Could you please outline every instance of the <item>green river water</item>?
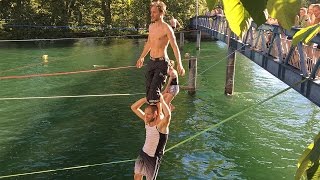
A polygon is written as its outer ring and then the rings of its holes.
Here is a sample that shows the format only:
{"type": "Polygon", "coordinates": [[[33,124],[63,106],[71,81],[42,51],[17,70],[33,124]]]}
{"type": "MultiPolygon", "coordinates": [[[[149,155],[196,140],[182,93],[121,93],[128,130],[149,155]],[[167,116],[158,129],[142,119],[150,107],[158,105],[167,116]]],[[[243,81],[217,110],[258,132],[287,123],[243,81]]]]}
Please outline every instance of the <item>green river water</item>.
{"type": "MultiPolygon", "coordinates": [[[[16,100],[0,100],[0,176],[117,161],[135,159],[144,142],[144,124],[130,111],[130,105],[144,95],[133,95],[137,93],[144,93],[144,69],[124,68],[106,71],[74,74],[55,76],[0,80],[0,97],[63,96],[106,94],[133,94],[126,96],[16,100]]],[[[293,90],[290,90],[198,137],[167,152],[160,168],[158,179],[251,179],[255,180],[270,179],[293,179],[297,166],[297,161],[301,154],[320,130],[320,108],[293,90]]],[[[181,54],[198,55],[197,93],[192,97],[183,89],[173,102],[176,108],[172,115],[172,120],[167,148],[179,143],[204,129],[229,117],[262,100],[286,88],[286,85],[258,66],[237,53],[235,84],[235,94],[230,97],[224,95],[225,74],[227,50],[226,45],[220,42],[202,42],[200,52],[195,51],[195,42],[187,42],[181,54]]],[[[86,70],[92,70],[94,65],[102,65],[109,68],[133,66],[142,51],[145,39],[115,39],[103,40],[83,39],[79,40],[34,42],[0,42],[0,76],[13,76],[86,70]],[[49,64],[45,66],[39,64],[43,54],[49,55],[49,64]],[[30,67],[18,68],[26,65],[30,67]]],[[[132,179],[134,162],[122,163],[22,176],[7,179],[132,179]]],[[[180,84],[186,85],[188,75],[180,78],[180,84]]],[[[187,62],[183,60],[184,68],[188,68],[187,62]]],[[[170,50],[170,57],[174,58],[170,50]]]]}

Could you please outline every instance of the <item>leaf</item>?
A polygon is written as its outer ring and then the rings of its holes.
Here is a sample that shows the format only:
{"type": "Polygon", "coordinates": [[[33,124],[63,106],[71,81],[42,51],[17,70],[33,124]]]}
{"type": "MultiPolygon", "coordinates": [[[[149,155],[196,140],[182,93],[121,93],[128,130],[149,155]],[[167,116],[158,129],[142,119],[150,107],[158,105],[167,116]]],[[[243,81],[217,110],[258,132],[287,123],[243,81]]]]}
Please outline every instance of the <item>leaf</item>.
{"type": "Polygon", "coordinates": [[[229,24],[230,28],[237,36],[241,36],[244,31],[248,29],[249,25],[249,20],[250,16],[248,12],[244,7],[240,0],[223,0],[224,10],[226,18],[229,24]]]}
{"type": "Polygon", "coordinates": [[[298,162],[298,168],[295,175],[295,180],[298,180],[306,176],[306,172],[308,175],[308,179],[313,179],[319,177],[319,169],[320,153],[319,148],[320,150],[320,132],[315,138],[314,143],[311,143],[307,149],[304,152],[298,162]]]}
{"type": "Polygon", "coordinates": [[[212,9],[213,9],[218,2],[218,0],[206,0],[207,6],[210,12],[212,9]]]}
{"type": "Polygon", "coordinates": [[[242,0],[240,1],[244,4],[243,5],[253,19],[255,23],[259,26],[262,24],[264,24],[266,22],[266,18],[264,12],[262,12],[266,9],[267,1],[268,0],[261,0],[257,1],[260,3],[253,3],[252,0],[242,0]]]}
{"type": "Polygon", "coordinates": [[[292,45],[296,46],[299,42],[308,43],[314,37],[315,37],[320,30],[320,24],[315,24],[317,25],[308,26],[310,27],[303,28],[296,32],[294,36],[293,35],[292,45]]]}
{"type": "Polygon", "coordinates": [[[295,17],[299,11],[301,3],[301,0],[268,0],[267,5],[267,9],[269,14],[272,18],[276,18],[281,26],[286,29],[291,29],[291,28],[294,24],[295,17]]]}
{"type": "MultiPolygon", "coordinates": [[[[320,178],[320,166],[318,166],[318,167],[312,178],[312,180],[319,180],[320,178]]],[[[320,162],[319,161],[319,163],[320,163],[320,162]]]]}
{"type": "Polygon", "coordinates": [[[314,28],[311,33],[307,35],[307,36],[304,40],[304,41],[302,42],[307,43],[313,39],[320,31],[320,24],[317,24],[314,28]]]}
{"type": "Polygon", "coordinates": [[[131,5],[132,1],[133,0],[127,0],[128,5],[131,5]]]}
{"type": "Polygon", "coordinates": [[[310,160],[308,159],[310,155],[311,150],[314,146],[314,143],[311,143],[308,147],[303,153],[301,156],[298,161],[298,168],[295,175],[295,180],[299,180],[300,179],[304,176],[306,176],[306,170],[308,169],[310,162],[310,160]]]}

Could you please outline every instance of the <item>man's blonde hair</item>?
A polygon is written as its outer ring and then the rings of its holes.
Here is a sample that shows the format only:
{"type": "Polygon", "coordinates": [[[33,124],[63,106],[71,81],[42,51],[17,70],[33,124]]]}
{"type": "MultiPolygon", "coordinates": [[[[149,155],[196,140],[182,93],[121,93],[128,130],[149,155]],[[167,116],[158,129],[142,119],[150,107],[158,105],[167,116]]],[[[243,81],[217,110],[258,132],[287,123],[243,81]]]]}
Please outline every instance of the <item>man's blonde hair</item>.
{"type": "Polygon", "coordinates": [[[153,7],[157,7],[160,13],[161,13],[165,14],[166,12],[166,6],[163,2],[158,0],[159,1],[155,1],[151,2],[150,7],[150,8],[153,7]]]}

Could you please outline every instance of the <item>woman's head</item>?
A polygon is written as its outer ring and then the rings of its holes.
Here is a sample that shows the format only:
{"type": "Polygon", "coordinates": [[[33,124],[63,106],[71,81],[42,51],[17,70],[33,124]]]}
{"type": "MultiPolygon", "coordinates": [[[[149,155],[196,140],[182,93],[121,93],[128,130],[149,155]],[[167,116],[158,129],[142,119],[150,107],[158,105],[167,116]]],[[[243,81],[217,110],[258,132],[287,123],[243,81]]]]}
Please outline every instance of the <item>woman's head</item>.
{"type": "Polygon", "coordinates": [[[305,7],[301,8],[300,7],[299,16],[301,17],[307,14],[307,8],[303,8],[305,7]]]}
{"type": "Polygon", "coordinates": [[[155,121],[158,113],[157,112],[157,106],[155,105],[147,105],[147,107],[146,107],[144,112],[145,114],[145,122],[149,123],[155,121]]]}

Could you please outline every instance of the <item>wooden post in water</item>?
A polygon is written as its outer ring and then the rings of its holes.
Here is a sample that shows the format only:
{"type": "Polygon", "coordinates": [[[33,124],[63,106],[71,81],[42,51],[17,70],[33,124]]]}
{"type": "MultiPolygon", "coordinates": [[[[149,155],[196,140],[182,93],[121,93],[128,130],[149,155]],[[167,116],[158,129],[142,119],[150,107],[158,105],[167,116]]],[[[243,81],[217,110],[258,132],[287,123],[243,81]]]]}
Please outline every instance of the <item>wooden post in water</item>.
{"type": "Polygon", "coordinates": [[[226,76],[225,93],[227,95],[232,95],[234,90],[234,85],[235,67],[235,61],[236,63],[235,56],[235,50],[231,47],[229,45],[228,50],[228,57],[227,61],[226,76]]]}
{"type": "Polygon", "coordinates": [[[196,86],[197,70],[197,58],[195,57],[191,57],[189,61],[189,71],[188,88],[188,93],[192,95],[194,95],[196,91],[196,86]]]}
{"type": "Polygon", "coordinates": [[[197,37],[196,46],[196,50],[200,50],[201,36],[201,32],[199,29],[197,32],[197,37]]]}
{"type": "Polygon", "coordinates": [[[236,59],[235,53],[235,49],[233,48],[232,47],[230,43],[231,39],[231,30],[229,30],[228,33],[228,57],[227,62],[226,75],[225,92],[226,95],[232,95],[234,90],[234,85],[235,67],[235,61],[236,63],[235,57],[236,59]]]}
{"type": "Polygon", "coordinates": [[[179,48],[182,49],[183,49],[184,43],[184,32],[180,32],[180,41],[179,48]]]}

